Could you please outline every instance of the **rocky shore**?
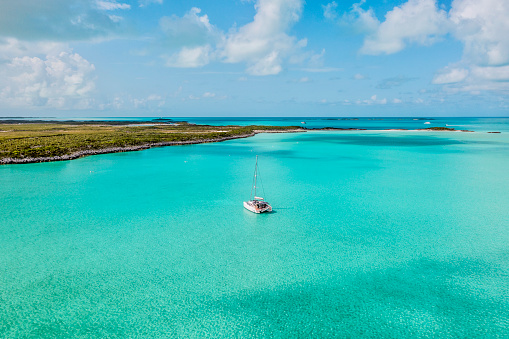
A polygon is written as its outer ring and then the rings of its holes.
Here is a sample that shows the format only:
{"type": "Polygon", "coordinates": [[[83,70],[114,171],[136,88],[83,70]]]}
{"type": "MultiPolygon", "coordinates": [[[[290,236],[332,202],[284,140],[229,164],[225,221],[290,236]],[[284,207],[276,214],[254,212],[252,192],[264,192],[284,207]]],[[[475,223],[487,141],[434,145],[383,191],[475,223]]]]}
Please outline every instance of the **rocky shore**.
{"type": "Polygon", "coordinates": [[[115,147],[92,150],[84,150],[60,156],[48,157],[39,157],[33,158],[29,157],[21,158],[6,158],[0,159],[0,165],[7,164],[22,164],[46,162],[61,161],[72,160],[91,155],[137,151],[143,150],[155,147],[172,146],[197,144],[218,142],[235,139],[251,137],[259,133],[286,133],[305,132],[305,129],[297,129],[293,130],[287,130],[283,131],[279,130],[257,130],[252,133],[234,136],[210,139],[200,139],[189,141],[162,142],[158,143],[153,143],[133,146],[115,147]]]}
{"type": "Polygon", "coordinates": [[[189,141],[165,142],[140,145],[135,146],[117,147],[108,148],[93,150],[86,150],[75,152],[71,154],[51,157],[42,157],[32,158],[28,157],[24,158],[8,158],[0,159],[0,164],[21,164],[34,163],[58,161],[72,160],[86,156],[111,153],[115,153],[135,151],[143,150],[155,147],[196,144],[218,142],[233,139],[244,138],[254,136],[256,133],[241,135],[233,137],[228,137],[212,139],[201,139],[189,141]]]}

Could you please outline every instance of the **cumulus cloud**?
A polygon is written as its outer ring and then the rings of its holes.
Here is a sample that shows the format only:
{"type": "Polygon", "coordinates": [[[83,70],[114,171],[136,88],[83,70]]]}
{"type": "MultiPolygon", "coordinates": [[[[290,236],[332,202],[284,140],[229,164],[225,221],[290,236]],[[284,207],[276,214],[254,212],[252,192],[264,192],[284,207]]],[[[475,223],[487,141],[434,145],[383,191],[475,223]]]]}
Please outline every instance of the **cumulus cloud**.
{"type": "Polygon", "coordinates": [[[372,8],[366,10],[361,7],[367,0],[361,0],[360,2],[352,5],[352,10],[349,12],[344,14],[340,19],[340,23],[344,23],[353,27],[360,33],[372,34],[378,29],[380,25],[380,21],[376,17],[372,8]]]}
{"type": "MultiPolygon", "coordinates": [[[[509,63],[509,34],[509,22],[507,18],[509,14],[509,3],[505,0],[454,0],[448,13],[437,6],[436,0],[410,0],[399,6],[395,7],[385,15],[385,20],[374,27],[372,23],[364,25],[374,29],[366,37],[360,52],[366,54],[391,54],[401,51],[411,42],[424,45],[432,44],[442,35],[451,34],[465,45],[464,57],[477,64],[493,65],[503,65],[509,63]]],[[[378,21],[371,10],[365,10],[361,8],[362,2],[353,6],[351,13],[358,14],[358,21],[364,21],[371,16],[373,23],[378,21]]]]}
{"type": "Polygon", "coordinates": [[[60,52],[69,49],[65,43],[55,42],[32,42],[22,41],[15,38],[0,38],[0,64],[10,62],[14,57],[25,56],[56,54],[60,52]]]}
{"type": "Polygon", "coordinates": [[[486,0],[482,1],[464,0],[455,0],[452,4],[450,12],[450,20],[454,25],[453,34],[464,43],[465,49],[465,57],[478,64],[491,65],[489,66],[502,65],[509,63],[509,25],[509,2],[502,0],[486,0]]]}
{"type": "Polygon", "coordinates": [[[460,68],[452,68],[446,67],[448,68],[443,69],[440,73],[436,74],[432,82],[435,84],[443,84],[456,83],[462,81],[466,79],[469,73],[470,72],[466,69],[460,68]]]}
{"type": "Polygon", "coordinates": [[[504,81],[509,81],[509,65],[503,65],[505,66],[495,67],[494,66],[482,67],[476,66],[472,67],[471,71],[473,75],[479,78],[488,80],[506,82],[504,81]]]}
{"type": "MultiPolygon", "coordinates": [[[[180,50],[169,57],[166,57],[168,66],[177,67],[199,67],[215,60],[227,63],[247,63],[247,73],[254,75],[266,75],[277,74],[282,71],[284,62],[298,62],[303,61],[295,56],[308,44],[306,39],[299,40],[295,37],[288,34],[289,30],[300,18],[303,5],[303,0],[258,0],[255,4],[256,13],[252,22],[238,28],[232,28],[227,34],[221,31],[211,24],[207,15],[200,15],[201,11],[199,8],[194,8],[181,18],[175,16],[163,18],[160,22],[160,26],[167,38],[167,44],[170,48],[179,46],[180,50]],[[191,61],[184,60],[184,56],[189,57],[191,61]]],[[[303,56],[303,59],[314,60],[318,58],[313,54],[303,56]]]]}
{"type": "Polygon", "coordinates": [[[509,74],[506,70],[509,60],[509,14],[509,2],[505,0],[453,0],[451,7],[448,12],[438,7],[435,0],[409,0],[399,6],[395,7],[385,15],[385,21],[379,22],[372,10],[361,9],[364,1],[353,6],[352,11],[346,15],[350,17],[355,16],[357,24],[361,23],[366,29],[367,33],[360,52],[364,54],[390,54],[398,52],[411,44],[427,45],[431,44],[448,34],[462,42],[464,46],[462,59],[443,68],[433,78],[433,83],[454,87],[458,90],[476,91],[476,86],[483,90],[502,90],[509,91],[509,83],[501,83],[509,81],[509,74]]]}
{"type": "Polygon", "coordinates": [[[282,69],[282,61],[290,55],[297,49],[304,47],[307,43],[305,40],[297,41],[297,39],[287,34],[288,30],[299,20],[303,4],[302,0],[260,0],[255,4],[256,14],[253,21],[241,27],[237,30],[232,30],[227,37],[222,53],[225,61],[230,63],[243,62],[247,62],[248,66],[248,73],[255,75],[266,75],[279,73],[282,69]]]}
{"type": "Polygon", "coordinates": [[[322,5],[324,17],[327,19],[332,20],[336,19],[338,16],[337,10],[338,4],[334,1],[330,3],[329,3],[326,5],[322,5]]]}
{"type": "Polygon", "coordinates": [[[186,47],[194,47],[214,43],[218,43],[222,38],[222,33],[216,27],[211,24],[207,15],[200,15],[201,9],[194,7],[182,17],[179,17],[175,15],[168,17],[164,17],[160,19],[159,24],[161,29],[165,35],[165,43],[167,46],[172,48],[185,46],[186,47]]]}
{"type": "Polygon", "coordinates": [[[169,57],[166,57],[166,66],[170,67],[183,68],[194,68],[203,66],[209,63],[210,59],[209,55],[212,49],[210,45],[205,45],[192,48],[184,47],[177,53],[174,54],[169,57]]]}
{"type": "Polygon", "coordinates": [[[462,0],[455,0],[452,4],[449,14],[452,25],[451,33],[464,44],[463,58],[459,63],[450,65],[441,70],[434,79],[434,83],[439,83],[445,73],[451,78],[458,81],[442,82],[449,85],[449,89],[453,89],[475,93],[481,90],[509,92],[509,42],[509,20],[509,3],[504,0],[486,0],[482,1],[462,0]]]}
{"type": "Polygon", "coordinates": [[[165,35],[165,45],[170,49],[180,48],[180,50],[168,56],[163,56],[168,67],[191,68],[200,67],[205,65],[215,58],[215,52],[213,46],[219,43],[223,38],[223,33],[211,24],[207,15],[200,15],[201,9],[197,8],[193,8],[182,17],[174,16],[162,18],[159,23],[161,29],[165,35]]]}
{"type": "MultiPolygon", "coordinates": [[[[415,43],[423,45],[428,45],[434,42],[439,37],[447,32],[448,22],[446,12],[438,8],[435,0],[409,0],[409,1],[387,13],[383,22],[379,24],[375,31],[367,36],[361,49],[361,53],[368,54],[390,54],[398,52],[405,48],[408,43],[415,43]]],[[[370,17],[371,27],[376,20],[374,15],[357,7],[355,10],[362,15],[363,21],[370,17]]]]}
{"type": "Polygon", "coordinates": [[[126,9],[130,9],[131,7],[129,4],[113,2],[109,1],[97,1],[97,5],[100,10],[109,10],[107,11],[122,9],[122,10],[126,9]]]}
{"type": "Polygon", "coordinates": [[[76,53],[68,52],[61,52],[43,58],[26,56],[16,57],[10,62],[1,68],[1,72],[4,76],[1,81],[0,100],[14,106],[43,106],[55,108],[85,108],[90,104],[89,95],[95,87],[95,66],[76,53]]]}

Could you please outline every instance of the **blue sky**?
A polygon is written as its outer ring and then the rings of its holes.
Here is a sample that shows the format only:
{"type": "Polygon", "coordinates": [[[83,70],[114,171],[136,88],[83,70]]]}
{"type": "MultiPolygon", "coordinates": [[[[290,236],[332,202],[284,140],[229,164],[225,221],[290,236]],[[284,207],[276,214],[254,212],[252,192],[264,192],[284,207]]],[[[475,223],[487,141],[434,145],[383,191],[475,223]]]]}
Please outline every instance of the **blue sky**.
{"type": "Polygon", "coordinates": [[[509,2],[505,0],[462,0],[442,1],[426,0],[386,1],[218,0],[214,1],[142,0],[3,0],[0,4],[0,116],[355,116],[509,116],[509,2]]]}

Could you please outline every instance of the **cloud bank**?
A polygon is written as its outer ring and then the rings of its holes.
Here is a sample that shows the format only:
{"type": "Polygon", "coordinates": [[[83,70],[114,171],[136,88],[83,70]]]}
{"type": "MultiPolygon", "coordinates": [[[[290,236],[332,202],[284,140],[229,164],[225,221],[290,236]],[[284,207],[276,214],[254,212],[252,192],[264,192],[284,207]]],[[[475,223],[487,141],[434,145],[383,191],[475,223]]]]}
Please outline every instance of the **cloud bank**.
{"type": "Polygon", "coordinates": [[[507,70],[509,62],[509,14],[509,2],[505,0],[453,0],[449,11],[440,8],[435,0],[410,0],[386,13],[384,20],[379,22],[372,9],[363,9],[364,1],[353,5],[352,10],[340,17],[336,11],[337,5],[333,2],[324,7],[324,18],[353,21],[367,33],[359,53],[373,55],[397,53],[411,45],[430,45],[449,35],[462,42],[464,47],[462,59],[443,68],[433,78],[433,83],[453,87],[460,91],[495,90],[509,91],[509,74],[507,70]]]}
{"type": "Polygon", "coordinates": [[[13,106],[44,106],[54,108],[87,108],[90,102],[88,96],[95,86],[94,65],[75,53],[69,52],[61,52],[57,54],[49,54],[44,58],[24,56],[15,58],[3,68],[2,88],[0,94],[1,99],[13,106]]]}
{"type": "Polygon", "coordinates": [[[65,109],[74,108],[88,108],[91,102],[90,95],[95,87],[95,66],[68,47],[71,42],[110,38],[118,34],[122,28],[123,13],[131,9],[131,4],[113,0],[23,0],[22,3],[8,0],[0,2],[0,100],[8,105],[22,107],[36,106],[65,109]]]}
{"type": "MultiPolygon", "coordinates": [[[[402,50],[409,44],[415,43],[423,45],[429,45],[436,41],[438,37],[446,33],[448,24],[447,15],[445,11],[437,8],[435,0],[411,0],[388,12],[385,17],[385,21],[379,23],[374,31],[367,36],[361,49],[361,53],[366,54],[390,54],[398,52],[402,50]]],[[[372,12],[363,11],[359,6],[356,9],[363,20],[367,21],[367,18],[371,18],[370,29],[377,20],[372,12]]]]}
{"type": "Polygon", "coordinates": [[[161,30],[165,33],[168,44],[175,46],[180,46],[180,50],[169,56],[164,56],[167,66],[174,67],[201,67],[213,61],[218,61],[226,63],[245,63],[247,67],[247,73],[254,75],[271,75],[281,73],[284,62],[292,62],[301,49],[307,45],[307,39],[299,39],[288,34],[292,27],[300,18],[303,7],[303,0],[258,0],[255,4],[256,13],[252,21],[238,28],[234,27],[228,32],[222,32],[211,24],[207,15],[201,15],[200,8],[193,8],[182,17],[175,16],[162,18],[160,22],[161,30]]]}

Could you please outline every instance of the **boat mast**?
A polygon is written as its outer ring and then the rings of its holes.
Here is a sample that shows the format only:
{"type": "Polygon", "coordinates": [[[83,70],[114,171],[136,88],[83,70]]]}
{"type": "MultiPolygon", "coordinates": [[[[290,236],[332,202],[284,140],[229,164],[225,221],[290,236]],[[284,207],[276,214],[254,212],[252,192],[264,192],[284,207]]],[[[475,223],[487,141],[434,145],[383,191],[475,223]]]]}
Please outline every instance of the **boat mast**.
{"type": "Polygon", "coordinates": [[[255,172],[254,177],[255,181],[254,190],[254,197],[256,197],[257,175],[257,168],[258,158],[258,154],[256,157],[255,172]]]}

